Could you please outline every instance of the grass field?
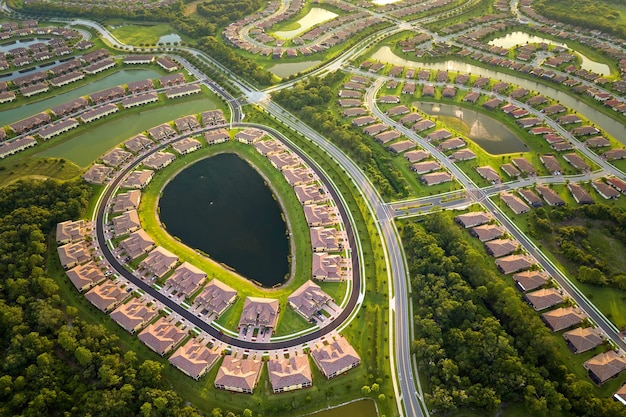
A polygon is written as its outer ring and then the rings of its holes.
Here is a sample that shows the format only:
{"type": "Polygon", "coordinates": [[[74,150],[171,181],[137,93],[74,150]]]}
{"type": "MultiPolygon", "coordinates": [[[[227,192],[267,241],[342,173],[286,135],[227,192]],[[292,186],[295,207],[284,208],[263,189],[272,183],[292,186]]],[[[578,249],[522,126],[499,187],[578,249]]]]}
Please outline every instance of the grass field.
{"type": "Polygon", "coordinates": [[[164,23],[149,25],[126,24],[119,26],[117,26],[111,30],[112,34],[121,42],[127,45],[138,46],[145,46],[156,45],[161,37],[170,34],[176,33],[176,31],[170,24],[164,23]]]}
{"type": "Polygon", "coordinates": [[[29,158],[18,160],[9,158],[5,160],[0,161],[0,188],[4,187],[17,180],[23,178],[51,178],[61,180],[69,180],[77,177],[82,173],[82,169],[72,162],[61,158],[29,158]]]}

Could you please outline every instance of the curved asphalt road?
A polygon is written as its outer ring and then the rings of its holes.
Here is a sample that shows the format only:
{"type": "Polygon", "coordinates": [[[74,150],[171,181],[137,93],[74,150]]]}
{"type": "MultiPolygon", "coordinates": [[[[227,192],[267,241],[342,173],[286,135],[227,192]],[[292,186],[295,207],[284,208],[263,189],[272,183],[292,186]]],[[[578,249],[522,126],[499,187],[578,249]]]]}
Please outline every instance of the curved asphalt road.
{"type": "MultiPolygon", "coordinates": [[[[123,169],[107,186],[96,210],[96,234],[102,253],[114,270],[142,290],[185,319],[190,323],[211,335],[213,337],[229,345],[245,349],[265,350],[276,349],[282,349],[301,345],[326,335],[340,326],[351,314],[358,303],[361,287],[361,279],[359,265],[358,251],[354,250],[356,243],[355,233],[346,211],[337,192],[321,170],[312,163],[308,157],[296,148],[277,130],[260,125],[241,123],[236,123],[235,127],[253,127],[264,130],[282,142],[305,161],[317,174],[332,196],[344,220],[346,231],[352,250],[351,256],[353,269],[352,290],[348,303],[340,314],[330,324],[311,333],[293,339],[275,342],[261,343],[240,340],[227,335],[218,330],[158,291],[146,282],[136,277],[122,265],[108,247],[104,231],[104,220],[110,198],[127,174],[149,155],[168,146],[172,141],[164,143],[138,158],[134,164],[123,169]]],[[[214,129],[218,127],[212,127],[203,131],[214,129]]]]}

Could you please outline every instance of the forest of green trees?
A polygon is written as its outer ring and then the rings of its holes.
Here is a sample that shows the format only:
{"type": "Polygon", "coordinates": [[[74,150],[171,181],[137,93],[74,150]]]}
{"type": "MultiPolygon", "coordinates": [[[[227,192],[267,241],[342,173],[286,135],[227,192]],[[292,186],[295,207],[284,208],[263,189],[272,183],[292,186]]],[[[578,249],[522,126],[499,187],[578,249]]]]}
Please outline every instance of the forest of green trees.
{"type": "MultiPolygon", "coordinates": [[[[193,407],[186,405],[184,400],[162,377],[163,364],[148,360],[140,362],[134,352],[120,350],[117,337],[98,324],[85,322],[77,315],[77,309],[67,304],[60,298],[56,281],[47,274],[48,256],[56,257],[55,243],[52,232],[58,222],[79,217],[86,208],[92,193],[91,188],[83,182],[29,181],[22,180],[2,189],[0,200],[0,416],[154,416],[200,416],[193,407]]],[[[219,417],[224,414],[217,408],[212,415],[219,417]]]]}
{"type": "Polygon", "coordinates": [[[536,0],[533,4],[534,8],[541,14],[553,19],[559,21],[590,29],[599,29],[616,35],[622,37],[626,37],[626,28],[625,21],[626,17],[612,5],[626,5],[626,1],[622,0],[579,0],[575,1],[565,0],[536,0]]]}
{"type": "Polygon", "coordinates": [[[626,416],[626,408],[612,399],[604,399],[594,396],[591,382],[570,374],[558,355],[554,340],[546,327],[530,306],[523,302],[518,291],[508,285],[496,271],[485,266],[484,254],[471,247],[461,234],[465,233],[444,214],[435,214],[425,218],[422,223],[403,222],[401,231],[411,278],[415,304],[414,317],[416,330],[413,350],[417,357],[420,370],[427,379],[433,393],[426,396],[431,409],[443,414],[461,409],[487,410],[491,415],[504,403],[523,403],[531,416],[559,415],[581,417],[626,416]]]}

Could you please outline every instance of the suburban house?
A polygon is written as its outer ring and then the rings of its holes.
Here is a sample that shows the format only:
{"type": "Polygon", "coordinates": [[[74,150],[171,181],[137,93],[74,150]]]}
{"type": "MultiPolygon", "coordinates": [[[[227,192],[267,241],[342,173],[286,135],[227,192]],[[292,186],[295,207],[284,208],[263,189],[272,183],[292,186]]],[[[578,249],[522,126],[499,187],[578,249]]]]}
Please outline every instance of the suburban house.
{"type": "Polygon", "coordinates": [[[24,136],[11,141],[7,141],[0,143],[0,159],[1,159],[37,145],[37,141],[31,136],[24,136]]]}
{"type": "Polygon", "coordinates": [[[544,271],[529,270],[514,274],[512,279],[516,282],[517,288],[523,292],[530,291],[534,290],[547,284],[550,278],[549,274],[544,271]]]}
{"type": "Polygon", "coordinates": [[[424,150],[419,149],[421,150],[412,150],[405,153],[404,156],[410,163],[414,163],[419,162],[429,157],[430,157],[430,153],[424,150]]]}
{"type": "Polygon", "coordinates": [[[308,320],[315,319],[315,317],[328,303],[332,301],[329,295],[324,292],[320,287],[311,281],[308,280],[288,297],[289,306],[301,315],[308,320]]]}
{"type": "Polygon", "coordinates": [[[388,147],[389,148],[387,149],[396,154],[402,153],[403,152],[414,148],[417,146],[416,143],[410,140],[405,140],[398,142],[394,143],[388,147]]]}
{"type": "Polygon", "coordinates": [[[282,143],[273,139],[267,139],[269,140],[256,141],[253,145],[257,152],[264,156],[268,156],[274,153],[279,153],[286,149],[282,143]]]}
{"type": "Polygon", "coordinates": [[[146,187],[154,177],[154,171],[150,170],[138,170],[131,172],[121,184],[120,187],[125,188],[142,189],[146,187]]]}
{"type": "Polygon", "coordinates": [[[57,224],[56,233],[56,240],[58,244],[62,244],[76,242],[80,240],[84,240],[87,235],[93,230],[93,224],[89,221],[80,219],[75,221],[68,220],[57,224]]]}
{"type": "Polygon", "coordinates": [[[465,228],[468,228],[481,225],[488,223],[492,220],[491,214],[487,212],[471,212],[462,214],[455,217],[455,221],[459,224],[465,228]]]}
{"type": "Polygon", "coordinates": [[[312,378],[308,355],[299,355],[286,358],[270,358],[267,364],[270,382],[274,393],[278,393],[291,391],[312,386],[312,378]]]}
{"type": "Polygon", "coordinates": [[[323,226],[330,226],[336,224],[340,221],[338,210],[335,206],[320,205],[314,204],[309,204],[304,206],[304,212],[307,222],[310,227],[323,226]]]}
{"type": "Polygon", "coordinates": [[[200,294],[195,297],[194,304],[199,306],[207,311],[207,315],[214,315],[216,318],[220,316],[234,303],[237,297],[237,291],[216,279],[212,279],[204,288],[200,294]]]}
{"type": "Polygon", "coordinates": [[[556,305],[561,303],[565,300],[561,290],[554,288],[544,288],[525,294],[524,297],[531,307],[533,307],[536,311],[540,311],[556,305]]]}
{"type": "Polygon", "coordinates": [[[137,211],[133,209],[125,212],[119,216],[112,218],[114,236],[115,235],[117,237],[128,234],[137,230],[140,229],[141,225],[138,215],[137,211]]]}
{"type": "Polygon", "coordinates": [[[202,124],[205,126],[212,126],[226,123],[225,122],[225,118],[223,113],[221,109],[214,110],[204,111],[201,115],[202,124]]]}
{"type": "Polygon", "coordinates": [[[349,260],[341,257],[340,255],[332,255],[323,252],[321,253],[313,253],[312,266],[312,277],[317,280],[334,282],[343,281],[347,279],[351,279],[351,270],[349,260]]]}
{"type": "Polygon", "coordinates": [[[521,173],[513,164],[509,163],[504,163],[506,164],[502,164],[500,168],[506,173],[508,177],[513,178],[520,177],[521,173]]]}
{"type": "Polygon", "coordinates": [[[217,129],[211,130],[204,132],[204,137],[208,145],[212,145],[222,143],[228,142],[230,140],[230,136],[227,130],[223,128],[219,128],[217,129]]]}
{"type": "Polygon", "coordinates": [[[182,372],[196,380],[198,380],[211,369],[221,356],[221,352],[214,348],[210,348],[202,341],[197,338],[193,338],[175,351],[169,358],[170,363],[182,372]]]}
{"type": "Polygon", "coordinates": [[[127,192],[119,194],[115,196],[112,202],[112,213],[118,213],[130,210],[137,209],[139,205],[141,197],[141,191],[137,190],[131,190],[127,192]]]}
{"type": "Polygon", "coordinates": [[[239,132],[235,135],[235,139],[240,142],[251,145],[261,140],[265,136],[265,132],[261,130],[252,128],[247,128],[239,132]]]}
{"type": "Polygon", "coordinates": [[[155,276],[161,278],[170,271],[171,271],[178,262],[178,257],[170,252],[166,249],[160,246],[158,246],[148,254],[139,265],[139,269],[145,270],[147,275],[155,276]]]}
{"type": "Polygon", "coordinates": [[[196,84],[189,84],[187,85],[182,85],[168,88],[165,93],[167,99],[172,99],[191,95],[200,93],[202,91],[200,86],[196,84]]]}
{"type": "Polygon", "coordinates": [[[165,355],[169,352],[187,336],[187,332],[168,321],[166,317],[161,317],[156,322],[151,324],[142,331],[138,336],[139,340],[161,356],[165,355]]]}
{"type": "Polygon", "coordinates": [[[86,243],[84,240],[66,244],[57,248],[58,255],[62,266],[66,269],[69,269],[81,264],[85,263],[91,259],[91,255],[86,243]]]}
{"type": "Polygon", "coordinates": [[[168,123],[162,124],[149,129],[148,130],[149,135],[155,140],[159,142],[177,136],[176,130],[168,123]]]}
{"type": "Polygon", "coordinates": [[[519,243],[512,239],[495,239],[485,243],[485,248],[488,254],[496,258],[511,254],[516,251],[519,247],[519,243]]]}
{"type": "Polygon", "coordinates": [[[310,227],[310,235],[312,247],[314,252],[337,252],[343,250],[347,241],[347,237],[344,231],[333,228],[317,227],[310,227]]]}
{"type": "Polygon", "coordinates": [[[530,189],[522,188],[517,190],[520,195],[527,203],[536,208],[544,206],[543,205],[543,200],[533,191],[530,189]]]}
{"type": "Polygon", "coordinates": [[[126,141],[124,145],[128,150],[134,153],[139,153],[139,152],[152,146],[154,142],[144,135],[139,134],[126,141]]]}
{"type": "Polygon", "coordinates": [[[419,179],[428,186],[438,185],[443,183],[452,181],[453,179],[452,175],[446,171],[441,172],[437,172],[425,174],[419,179]]]}
{"type": "Polygon", "coordinates": [[[122,107],[125,109],[133,108],[155,102],[159,100],[158,96],[156,92],[150,92],[130,97],[124,98],[121,102],[122,107]]]}
{"type": "Polygon", "coordinates": [[[503,226],[498,225],[494,224],[486,224],[472,227],[469,232],[473,236],[478,238],[482,242],[486,242],[501,237],[505,234],[506,230],[503,226]]]}
{"type": "Polygon", "coordinates": [[[591,184],[592,186],[598,193],[601,196],[605,199],[615,199],[619,198],[620,194],[617,190],[600,180],[593,180],[591,184]]]}
{"type": "Polygon", "coordinates": [[[602,344],[604,341],[599,330],[592,327],[579,327],[564,333],[563,336],[567,342],[571,350],[576,354],[585,352],[594,348],[602,344]]]}
{"type": "Polygon", "coordinates": [[[501,179],[499,175],[495,169],[493,167],[489,166],[480,166],[482,167],[477,167],[476,170],[481,177],[493,184],[498,183],[502,180],[501,179]]]}
{"type": "Polygon", "coordinates": [[[314,181],[317,177],[310,168],[306,168],[301,166],[297,166],[295,167],[289,167],[282,170],[283,175],[287,181],[292,187],[298,185],[308,184],[314,181]]]}
{"type": "Polygon", "coordinates": [[[130,152],[122,150],[121,148],[115,148],[108,152],[101,158],[103,163],[113,167],[117,167],[131,157],[132,155],[130,152]]]}
{"type": "Polygon", "coordinates": [[[180,155],[185,155],[200,149],[202,147],[201,143],[197,140],[190,137],[188,137],[172,143],[172,148],[180,155]]]}
{"type": "Polygon", "coordinates": [[[537,185],[536,189],[546,202],[551,206],[561,206],[565,205],[565,202],[554,190],[547,186],[541,185],[537,185]]]}
{"type": "Polygon", "coordinates": [[[582,364],[588,372],[592,380],[597,384],[601,384],[614,377],[626,369],[626,360],[624,357],[620,357],[613,349],[606,352],[595,356],[582,364]]]}
{"type": "Polygon", "coordinates": [[[507,275],[524,270],[531,268],[535,263],[533,258],[529,256],[523,255],[511,255],[497,259],[496,260],[496,264],[498,268],[502,273],[507,275]]]}
{"type": "Polygon", "coordinates": [[[327,193],[323,190],[321,186],[316,183],[312,184],[298,185],[294,187],[294,191],[298,199],[302,205],[306,205],[316,203],[322,203],[328,201],[327,193]]]}
{"type": "Polygon", "coordinates": [[[360,358],[352,346],[347,341],[344,337],[337,337],[331,341],[311,348],[311,356],[322,373],[326,378],[331,379],[341,374],[346,372],[360,364],[360,358]]]}
{"type": "Polygon", "coordinates": [[[148,252],[154,248],[155,244],[154,242],[147,234],[143,229],[140,229],[130,234],[128,238],[120,242],[120,247],[126,254],[126,255],[132,259],[135,259],[140,256],[148,252]]]}
{"type": "Polygon", "coordinates": [[[157,316],[158,312],[155,306],[148,307],[146,303],[138,298],[134,297],[129,301],[121,305],[110,314],[110,316],[114,321],[128,332],[133,334],[142,328],[157,316]]]}
{"type": "Polygon", "coordinates": [[[518,197],[508,192],[501,192],[500,195],[500,199],[516,214],[522,214],[528,212],[531,208],[526,204],[518,197]]]}
{"type": "Polygon", "coordinates": [[[78,265],[66,272],[67,276],[77,289],[78,291],[82,292],[89,289],[105,280],[106,277],[102,271],[94,261],[91,261],[83,265],[78,265]]]}
{"type": "Polygon", "coordinates": [[[165,285],[171,288],[169,289],[176,292],[177,297],[189,297],[198,290],[201,286],[206,281],[207,275],[205,272],[187,262],[185,262],[180,265],[168,279],[165,285]]]}
{"type": "Polygon", "coordinates": [[[279,301],[275,299],[252,297],[247,297],[244,303],[243,310],[239,322],[239,328],[250,326],[257,328],[264,328],[274,330],[276,326],[278,318],[278,314],[280,310],[279,301]]]}
{"type": "Polygon", "coordinates": [[[214,384],[217,389],[222,389],[230,391],[252,394],[257,384],[263,363],[262,360],[237,358],[231,355],[226,355],[224,359],[215,379],[214,384]]]}
{"type": "Polygon", "coordinates": [[[111,310],[124,301],[130,294],[117,283],[113,281],[107,281],[94,287],[85,294],[85,298],[91,302],[98,309],[105,313],[111,310]]]}
{"type": "Polygon", "coordinates": [[[157,151],[149,156],[143,161],[143,165],[150,169],[159,170],[164,168],[168,166],[175,160],[175,156],[169,152],[165,152],[157,151]]]}
{"type": "Polygon", "coordinates": [[[103,184],[109,177],[113,172],[114,168],[106,166],[102,164],[93,164],[83,175],[83,179],[88,182],[96,184],[103,184]]]}
{"type": "Polygon", "coordinates": [[[567,183],[567,187],[570,192],[572,196],[578,204],[593,204],[594,200],[592,196],[580,185],[576,183],[567,183]]]}
{"type": "Polygon", "coordinates": [[[553,332],[556,332],[580,324],[584,319],[586,317],[582,311],[575,307],[564,307],[555,309],[542,314],[541,318],[553,332]]]}

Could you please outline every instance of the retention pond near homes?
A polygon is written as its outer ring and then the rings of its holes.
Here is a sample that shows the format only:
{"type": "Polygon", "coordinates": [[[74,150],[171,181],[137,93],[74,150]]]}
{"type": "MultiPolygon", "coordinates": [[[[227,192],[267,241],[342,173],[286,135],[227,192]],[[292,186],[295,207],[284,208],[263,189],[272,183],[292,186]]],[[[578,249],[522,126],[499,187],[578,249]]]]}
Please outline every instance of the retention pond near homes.
{"type": "MultiPolygon", "coordinates": [[[[551,45],[559,46],[570,49],[566,44],[554,41],[541,37],[533,35],[520,31],[516,31],[490,41],[489,44],[501,47],[507,49],[517,45],[524,45],[528,43],[534,44],[539,43],[545,43],[551,45]]],[[[577,51],[573,51],[581,58],[581,68],[587,70],[594,72],[601,75],[610,75],[610,69],[608,65],[592,60],[585,55],[577,51]]]]}
{"type": "Polygon", "coordinates": [[[316,7],[313,7],[306,15],[296,22],[297,28],[293,30],[278,31],[273,34],[284,39],[291,39],[301,34],[317,25],[337,17],[337,14],[328,10],[316,7]]]}
{"type": "Polygon", "coordinates": [[[159,202],[160,218],[169,233],[190,247],[201,250],[213,259],[234,269],[240,274],[267,287],[282,283],[289,272],[287,228],[279,205],[275,199],[272,192],[258,172],[236,154],[224,153],[195,163],[177,174],[164,188],[159,202]]]}
{"type": "Polygon", "coordinates": [[[476,111],[458,106],[446,104],[425,102],[417,102],[413,103],[422,111],[430,115],[454,118],[461,122],[461,132],[477,144],[487,152],[493,155],[499,155],[503,154],[529,151],[524,142],[509,129],[496,120],[476,111]]]}
{"type": "Polygon", "coordinates": [[[445,70],[482,76],[514,84],[542,94],[555,100],[568,107],[577,111],[598,126],[626,145],[626,138],[623,133],[625,128],[621,123],[603,114],[587,104],[568,94],[547,85],[538,82],[482,67],[452,60],[434,63],[426,63],[407,60],[397,56],[389,47],[384,46],[372,55],[372,59],[387,63],[415,68],[419,68],[435,70],[445,70]]]}
{"type": "Polygon", "coordinates": [[[65,103],[101,90],[135,81],[144,80],[150,78],[156,78],[160,76],[156,71],[143,69],[131,69],[116,72],[108,76],[58,95],[51,95],[45,99],[18,107],[0,112],[0,126],[10,124],[30,116],[49,109],[58,105],[65,103]]]}
{"type": "MultiPolygon", "coordinates": [[[[40,157],[48,157],[65,158],[71,160],[80,166],[85,167],[102,155],[108,150],[135,135],[147,129],[183,116],[198,113],[216,108],[215,102],[207,98],[181,102],[174,101],[165,106],[129,115],[87,130],[70,139],[37,154],[40,157]]],[[[123,110],[118,115],[123,115],[123,110]]]]}

